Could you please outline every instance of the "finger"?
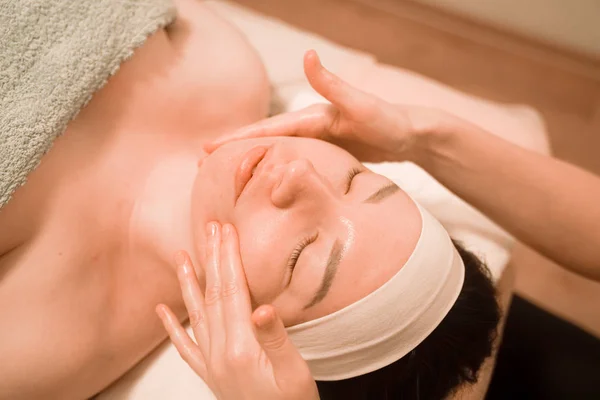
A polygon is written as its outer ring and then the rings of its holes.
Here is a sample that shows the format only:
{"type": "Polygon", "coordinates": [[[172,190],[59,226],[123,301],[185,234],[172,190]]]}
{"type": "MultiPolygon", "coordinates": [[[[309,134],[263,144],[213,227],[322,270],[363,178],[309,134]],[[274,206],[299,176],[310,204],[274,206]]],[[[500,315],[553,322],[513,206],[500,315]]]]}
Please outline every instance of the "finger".
{"type": "Polygon", "coordinates": [[[284,136],[297,136],[317,138],[321,137],[335,116],[335,111],[329,104],[316,104],[298,111],[278,115],[261,121],[257,123],[246,126],[205,145],[203,149],[209,153],[226,143],[237,140],[261,137],[284,136]]]}
{"type": "Polygon", "coordinates": [[[202,379],[206,381],[206,365],[204,357],[199,349],[189,336],[171,310],[165,305],[159,304],[156,308],[156,312],[161,320],[163,325],[171,340],[182,358],[202,379]]]}
{"type": "Polygon", "coordinates": [[[318,55],[315,50],[310,50],[305,54],[304,61],[304,69],[306,77],[313,88],[341,111],[353,116],[357,113],[364,113],[366,107],[370,111],[375,104],[376,98],[367,93],[353,87],[342,79],[325,68],[321,63],[318,55]]]}
{"type": "Polygon", "coordinates": [[[221,273],[223,284],[223,312],[227,333],[228,340],[240,342],[241,339],[253,338],[253,332],[251,324],[251,305],[249,292],[247,283],[243,268],[239,251],[239,242],[237,234],[233,226],[229,224],[223,225],[223,241],[221,251],[221,273]]]}
{"type": "Polygon", "coordinates": [[[208,332],[210,339],[210,357],[222,357],[224,348],[224,323],[222,311],[222,285],[220,273],[221,230],[219,224],[212,222],[207,225],[207,235],[206,266],[205,270],[206,276],[206,283],[204,303],[205,315],[208,322],[208,332]]]}
{"type": "Polygon", "coordinates": [[[208,356],[209,338],[206,323],[204,318],[205,314],[203,295],[200,288],[196,274],[189,256],[186,252],[181,251],[176,254],[175,258],[177,266],[177,273],[183,298],[188,314],[190,324],[192,328],[199,348],[203,355],[208,356]]]}
{"type": "Polygon", "coordinates": [[[271,363],[275,372],[275,377],[278,382],[292,381],[298,377],[303,376],[308,373],[308,367],[298,351],[289,338],[283,323],[273,307],[268,305],[263,305],[253,312],[252,320],[256,328],[256,336],[258,341],[262,347],[271,363]]]}

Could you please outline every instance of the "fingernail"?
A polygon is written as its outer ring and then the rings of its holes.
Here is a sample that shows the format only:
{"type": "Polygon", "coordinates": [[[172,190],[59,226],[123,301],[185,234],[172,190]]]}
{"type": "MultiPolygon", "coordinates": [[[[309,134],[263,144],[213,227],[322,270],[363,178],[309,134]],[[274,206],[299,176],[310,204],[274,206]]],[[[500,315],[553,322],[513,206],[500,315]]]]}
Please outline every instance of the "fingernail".
{"type": "Polygon", "coordinates": [[[209,234],[211,236],[216,236],[218,228],[216,223],[212,222],[207,225],[207,234],[209,234]]]}
{"type": "Polygon", "coordinates": [[[257,327],[262,329],[266,328],[273,322],[274,318],[274,316],[271,310],[265,309],[260,309],[262,310],[258,310],[259,316],[259,317],[256,322],[257,327]]]}
{"type": "Polygon", "coordinates": [[[179,266],[183,266],[185,263],[185,259],[186,261],[185,255],[183,251],[179,251],[177,252],[176,252],[174,257],[176,265],[179,266]]]}
{"type": "Polygon", "coordinates": [[[155,312],[156,312],[160,319],[164,319],[165,314],[164,305],[162,304],[158,304],[155,308],[155,312]]]}
{"type": "Polygon", "coordinates": [[[231,233],[231,225],[229,224],[225,224],[223,227],[223,232],[224,236],[228,237],[231,233]]]}
{"type": "Polygon", "coordinates": [[[259,329],[264,329],[268,327],[271,321],[267,319],[261,319],[257,321],[256,324],[259,329]]]}
{"type": "Polygon", "coordinates": [[[179,270],[185,275],[189,275],[192,271],[192,270],[191,266],[187,263],[184,262],[184,263],[179,266],[179,270]]]}

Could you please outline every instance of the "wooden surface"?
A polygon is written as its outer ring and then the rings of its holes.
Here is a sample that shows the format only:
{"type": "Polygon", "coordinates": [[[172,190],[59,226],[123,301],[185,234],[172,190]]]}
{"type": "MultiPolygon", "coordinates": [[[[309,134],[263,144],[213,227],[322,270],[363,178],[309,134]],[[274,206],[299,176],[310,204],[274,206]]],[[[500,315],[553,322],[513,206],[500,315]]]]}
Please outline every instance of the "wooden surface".
{"type": "MultiPolygon", "coordinates": [[[[239,4],[264,14],[276,17],[299,28],[313,32],[343,45],[372,53],[380,62],[412,70],[463,91],[498,101],[530,104],[541,112],[546,121],[554,154],[600,175],[600,63],[596,60],[588,59],[486,27],[409,1],[397,0],[234,0],[239,4]]],[[[569,273],[526,248],[520,247],[515,250],[513,261],[517,270],[517,291],[539,305],[575,323],[600,337],[600,284],[588,281],[569,273]]]]}

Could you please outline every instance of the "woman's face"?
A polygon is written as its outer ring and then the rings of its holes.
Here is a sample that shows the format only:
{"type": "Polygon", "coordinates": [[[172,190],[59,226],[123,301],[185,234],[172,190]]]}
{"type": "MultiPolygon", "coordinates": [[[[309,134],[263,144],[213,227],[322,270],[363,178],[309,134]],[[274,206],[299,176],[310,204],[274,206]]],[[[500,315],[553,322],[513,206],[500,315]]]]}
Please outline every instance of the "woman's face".
{"type": "MultiPolygon", "coordinates": [[[[269,303],[276,307],[287,327],[332,313],[366,296],[391,278],[406,261],[414,249],[420,233],[421,221],[418,210],[410,198],[389,180],[370,171],[343,149],[322,141],[299,138],[279,137],[236,141],[223,146],[201,161],[193,193],[192,218],[194,238],[197,243],[205,243],[205,225],[211,221],[234,224],[238,232],[242,259],[254,306],[269,303]]],[[[200,249],[199,259],[204,260],[204,250],[200,249]]]]}

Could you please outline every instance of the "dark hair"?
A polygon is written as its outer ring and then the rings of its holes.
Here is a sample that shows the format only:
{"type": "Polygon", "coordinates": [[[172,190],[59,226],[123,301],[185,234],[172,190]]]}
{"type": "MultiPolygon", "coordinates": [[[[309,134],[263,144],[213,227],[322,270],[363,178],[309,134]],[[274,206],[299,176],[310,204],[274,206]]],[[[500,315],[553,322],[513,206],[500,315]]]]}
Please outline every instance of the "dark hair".
{"type": "Polygon", "coordinates": [[[479,258],[455,241],[454,243],[465,264],[465,275],[463,287],[454,305],[442,321],[430,335],[405,357],[381,369],[356,377],[338,381],[318,381],[317,384],[321,399],[362,399],[377,400],[382,399],[437,400],[443,399],[454,392],[462,383],[476,383],[479,370],[484,360],[491,355],[500,314],[495,291],[488,269],[479,258]]]}

